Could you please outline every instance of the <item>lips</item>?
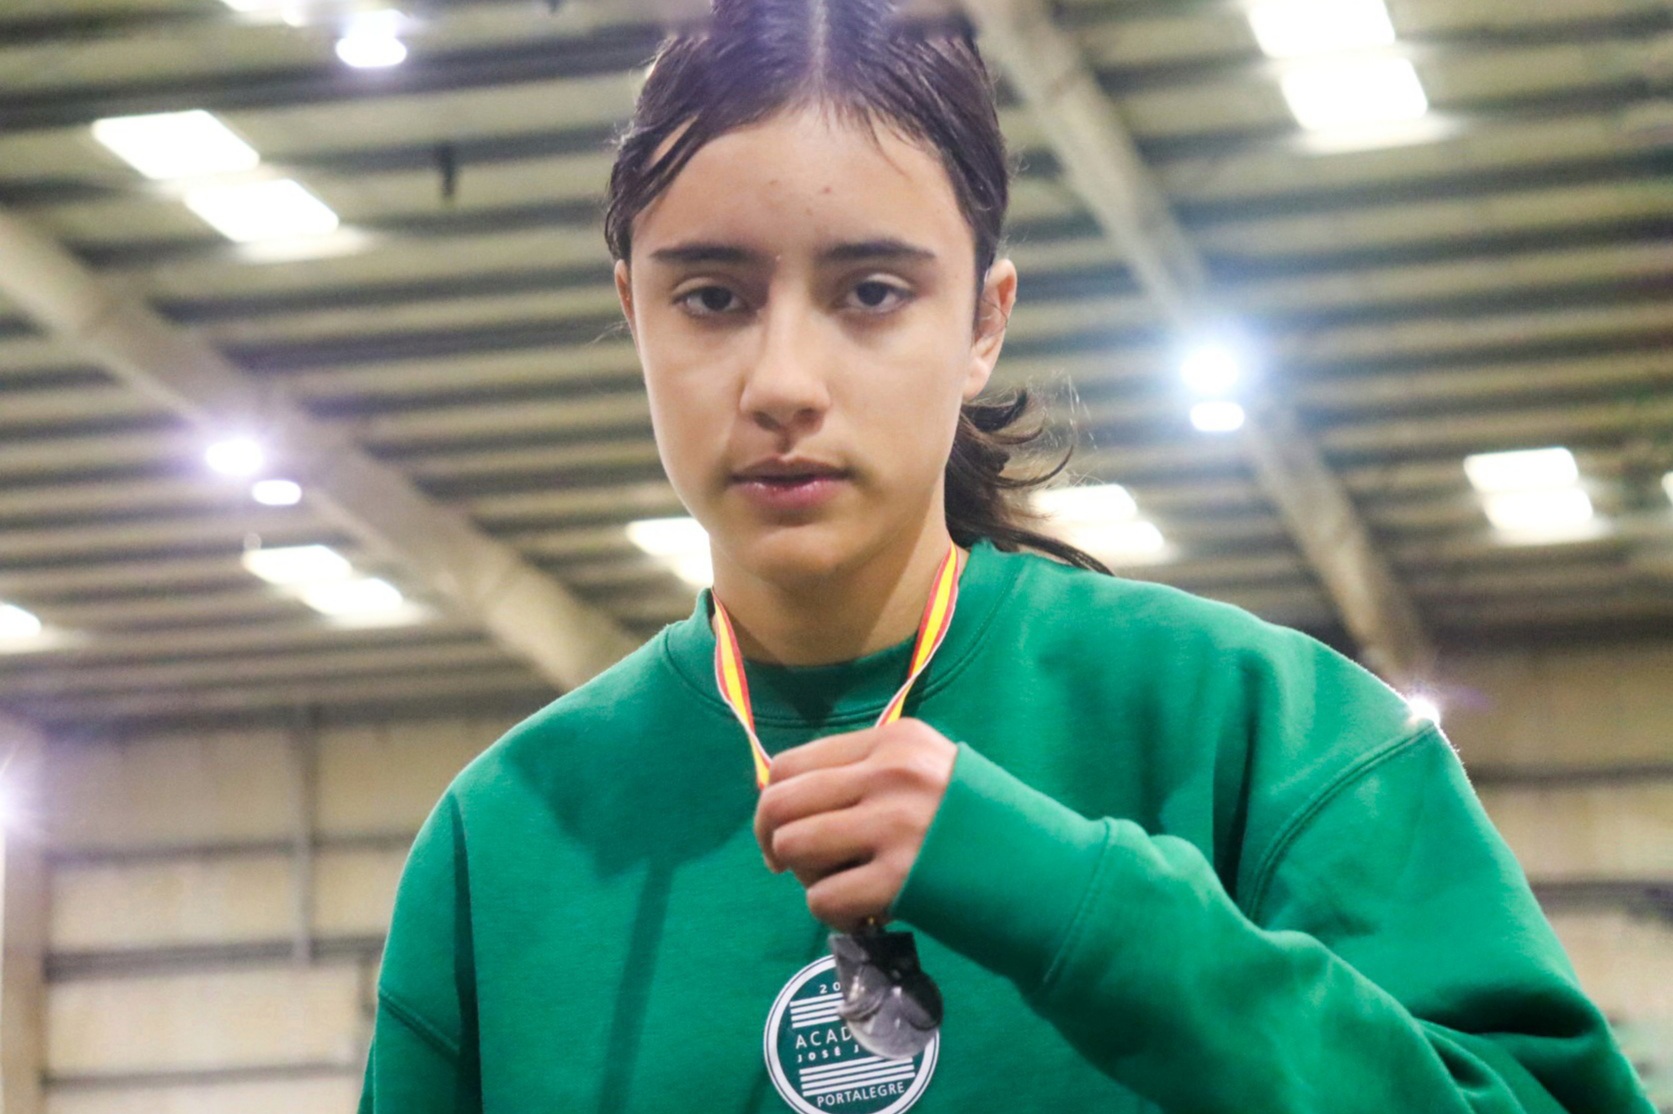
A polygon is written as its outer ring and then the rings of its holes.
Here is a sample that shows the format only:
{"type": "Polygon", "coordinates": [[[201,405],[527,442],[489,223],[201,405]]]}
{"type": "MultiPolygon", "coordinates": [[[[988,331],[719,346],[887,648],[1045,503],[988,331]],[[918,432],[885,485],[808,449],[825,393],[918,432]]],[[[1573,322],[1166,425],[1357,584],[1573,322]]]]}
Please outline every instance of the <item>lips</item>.
{"type": "Polygon", "coordinates": [[[821,508],[837,497],[851,476],[848,471],[822,461],[800,458],[773,458],[753,463],[732,476],[733,489],[761,513],[773,517],[788,515],[798,519],[821,508]]]}
{"type": "Polygon", "coordinates": [[[778,485],[789,485],[823,479],[845,479],[848,473],[842,468],[822,462],[791,458],[759,461],[733,474],[734,482],[754,482],[778,485]]]}

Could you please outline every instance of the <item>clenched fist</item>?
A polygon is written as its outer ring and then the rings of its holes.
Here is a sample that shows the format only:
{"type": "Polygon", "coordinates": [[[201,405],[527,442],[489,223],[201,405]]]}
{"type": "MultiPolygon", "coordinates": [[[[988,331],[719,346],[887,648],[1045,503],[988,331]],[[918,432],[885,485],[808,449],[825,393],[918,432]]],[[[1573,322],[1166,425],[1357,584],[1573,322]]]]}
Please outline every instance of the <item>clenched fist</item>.
{"type": "Polygon", "coordinates": [[[956,745],[921,720],[903,719],[882,727],[822,738],[778,755],[772,763],[770,782],[759,798],[754,829],[770,870],[792,872],[807,890],[807,904],[814,917],[839,930],[849,931],[870,918],[885,920],[906,879],[946,791],[957,752],[956,745]]]}

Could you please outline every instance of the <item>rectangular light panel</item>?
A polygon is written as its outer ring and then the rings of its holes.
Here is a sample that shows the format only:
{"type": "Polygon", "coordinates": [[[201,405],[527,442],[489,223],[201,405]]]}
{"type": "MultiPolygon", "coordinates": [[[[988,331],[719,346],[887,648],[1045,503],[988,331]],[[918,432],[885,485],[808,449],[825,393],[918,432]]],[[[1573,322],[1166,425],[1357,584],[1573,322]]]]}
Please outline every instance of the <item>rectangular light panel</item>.
{"type": "Polygon", "coordinates": [[[252,169],[260,163],[260,155],[210,112],[199,109],[179,112],[99,119],[92,124],[93,138],[146,176],[157,180],[240,172],[252,169]]]}
{"type": "Polygon", "coordinates": [[[1509,540],[1530,543],[1574,541],[1596,536],[1600,531],[1589,495],[1578,486],[1551,490],[1507,491],[1484,496],[1483,505],[1489,522],[1509,540]]]}
{"type": "Polygon", "coordinates": [[[1287,58],[1388,46],[1396,42],[1396,33],[1383,0],[1262,0],[1251,9],[1249,19],[1260,48],[1270,57],[1287,58]]]}
{"type": "Polygon", "coordinates": [[[1129,491],[1119,484],[1057,486],[1035,492],[1030,500],[1035,511],[1065,525],[1126,520],[1137,516],[1137,504],[1129,491]]]}
{"type": "Polygon", "coordinates": [[[319,236],[334,232],[340,223],[337,214],[293,179],[208,187],[189,191],[184,198],[186,206],[228,238],[240,244],[265,240],[319,236]]]}
{"type": "Polygon", "coordinates": [[[392,584],[380,578],[357,577],[350,579],[324,582],[306,585],[300,588],[298,595],[308,606],[328,617],[351,619],[387,615],[406,610],[406,602],[400,591],[392,584]]]}
{"type": "Polygon", "coordinates": [[[250,549],[243,554],[242,563],[248,571],[271,584],[290,586],[346,580],[354,571],[348,560],[324,544],[292,547],[250,549]]]}
{"type": "Polygon", "coordinates": [[[21,642],[35,639],[43,633],[43,624],[37,616],[23,608],[9,603],[0,603],[0,642],[21,642]]]}
{"type": "Polygon", "coordinates": [[[696,588],[711,587],[713,582],[713,568],[708,536],[704,528],[694,519],[687,516],[631,521],[625,529],[630,541],[648,555],[657,559],[667,566],[685,583],[696,588]]]}
{"type": "Polygon", "coordinates": [[[1578,464],[1571,451],[1561,446],[1538,449],[1479,454],[1466,457],[1463,467],[1473,488],[1484,494],[1564,487],[1576,483],[1579,478],[1578,464]]]}
{"type": "Polygon", "coordinates": [[[1429,101],[1413,64],[1402,57],[1348,62],[1323,62],[1303,66],[1283,74],[1281,88],[1294,116],[1304,128],[1321,131],[1380,126],[1414,121],[1428,113],[1429,101]]]}
{"type": "Polygon", "coordinates": [[[1128,490],[1116,483],[1051,488],[1034,493],[1031,499],[1033,509],[1047,518],[1047,529],[1068,542],[1103,560],[1116,565],[1151,564],[1167,559],[1171,553],[1160,530],[1154,523],[1139,517],[1136,501],[1128,490]]]}

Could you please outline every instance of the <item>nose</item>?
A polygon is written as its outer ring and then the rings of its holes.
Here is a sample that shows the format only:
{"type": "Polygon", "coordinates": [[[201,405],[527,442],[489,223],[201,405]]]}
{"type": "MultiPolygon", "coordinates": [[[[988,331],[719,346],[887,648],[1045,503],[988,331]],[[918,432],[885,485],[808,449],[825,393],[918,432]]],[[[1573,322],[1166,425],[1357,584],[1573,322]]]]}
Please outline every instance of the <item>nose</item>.
{"type": "Polygon", "coordinates": [[[817,428],[830,404],[824,364],[828,352],[819,335],[820,325],[815,307],[791,297],[775,298],[762,315],[758,347],[747,371],[739,403],[741,412],[753,422],[776,433],[807,433],[817,428]]]}

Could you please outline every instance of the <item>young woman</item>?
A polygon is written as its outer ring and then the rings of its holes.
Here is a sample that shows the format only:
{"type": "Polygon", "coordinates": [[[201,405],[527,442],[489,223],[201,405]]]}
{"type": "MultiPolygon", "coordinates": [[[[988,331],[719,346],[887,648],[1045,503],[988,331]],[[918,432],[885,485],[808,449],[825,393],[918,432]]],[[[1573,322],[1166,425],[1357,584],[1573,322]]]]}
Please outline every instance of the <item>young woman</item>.
{"type": "Polygon", "coordinates": [[[968,36],[954,28],[898,24],[875,0],[720,0],[710,27],[675,40],[658,55],[612,177],[607,232],[624,313],[641,357],[661,456],[676,492],[712,537],[715,579],[690,618],[512,731],[457,778],[421,834],[401,881],[361,1111],[394,1114],[655,1110],[1251,1112],[1649,1112],[1649,1105],[1439,733],[1379,682],[1319,644],[1219,604],[1101,574],[1088,559],[1021,526],[1002,478],[1016,407],[977,401],[997,361],[1019,280],[998,250],[1008,170],[988,78],[968,36]],[[910,927],[944,1001],[945,1022],[905,1055],[880,1054],[855,1039],[825,926],[868,934],[890,919],[910,927]]]}

